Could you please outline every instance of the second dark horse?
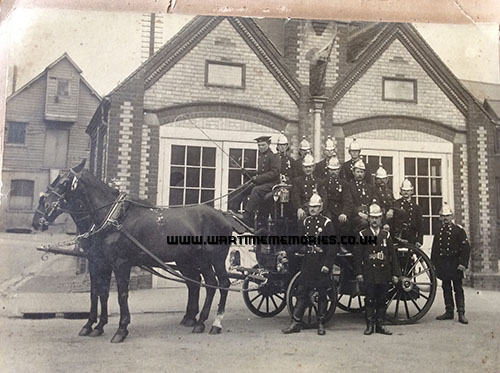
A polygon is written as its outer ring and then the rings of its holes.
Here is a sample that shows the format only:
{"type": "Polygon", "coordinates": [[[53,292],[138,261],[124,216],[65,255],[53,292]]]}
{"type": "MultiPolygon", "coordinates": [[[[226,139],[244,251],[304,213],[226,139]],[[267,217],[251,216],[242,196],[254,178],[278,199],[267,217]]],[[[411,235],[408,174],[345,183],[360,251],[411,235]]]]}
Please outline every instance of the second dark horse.
{"type": "MultiPolygon", "coordinates": [[[[217,333],[221,331],[221,323],[224,312],[230,283],[225,264],[229,249],[229,243],[224,239],[215,244],[206,244],[214,237],[226,238],[232,234],[232,228],[221,212],[205,205],[183,208],[159,209],[152,206],[144,207],[144,203],[126,198],[118,203],[119,192],[99,180],[83,168],[84,161],[52,183],[43,201],[44,207],[34,215],[33,227],[40,226],[40,219],[51,222],[63,211],[70,212],[69,206],[73,206],[79,199],[82,209],[89,214],[92,222],[98,227],[99,232],[94,235],[96,240],[95,247],[111,266],[115,274],[120,308],[120,316],[119,327],[111,342],[122,342],[128,334],[127,326],[130,322],[130,315],[128,305],[128,286],[132,266],[159,267],[158,263],[140,249],[130,238],[135,239],[163,262],[175,262],[180,272],[186,277],[199,282],[202,276],[208,286],[220,286],[220,300],[216,317],[210,332],[217,333]],[[196,239],[196,243],[186,244],[167,244],[168,236],[196,239]],[[110,209],[115,208],[115,213],[109,216],[110,209]]],[[[186,312],[181,323],[194,326],[193,332],[200,333],[204,331],[215,293],[215,287],[207,287],[205,301],[197,321],[200,284],[186,280],[189,293],[186,312]]]]}

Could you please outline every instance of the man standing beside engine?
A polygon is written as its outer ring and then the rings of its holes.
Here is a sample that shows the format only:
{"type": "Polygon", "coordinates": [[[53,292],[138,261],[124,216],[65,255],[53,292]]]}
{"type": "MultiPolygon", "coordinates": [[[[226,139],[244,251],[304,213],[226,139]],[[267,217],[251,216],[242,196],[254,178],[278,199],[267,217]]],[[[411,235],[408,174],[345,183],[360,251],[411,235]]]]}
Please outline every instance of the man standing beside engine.
{"type": "Polygon", "coordinates": [[[354,248],[354,268],[357,280],[364,283],[365,289],[365,312],[367,325],[364,334],[369,335],[375,332],[381,334],[390,335],[393,333],[385,328],[386,302],[387,293],[390,287],[391,280],[396,284],[400,275],[400,269],[394,248],[393,242],[389,232],[381,228],[382,218],[382,208],[376,203],[372,203],[369,207],[369,228],[364,229],[359,233],[362,239],[354,248]]]}
{"type": "Polygon", "coordinates": [[[306,251],[302,263],[301,274],[298,280],[299,285],[297,295],[297,302],[295,307],[291,325],[282,331],[285,334],[295,333],[300,332],[302,318],[311,298],[311,292],[315,290],[319,293],[317,313],[318,315],[318,335],[325,335],[325,324],[324,320],[326,315],[328,304],[327,292],[330,281],[329,280],[330,272],[333,266],[337,250],[336,246],[321,242],[328,241],[328,237],[334,235],[334,229],[332,221],[320,213],[323,207],[322,199],[319,194],[314,193],[309,201],[309,216],[304,219],[302,227],[303,236],[314,237],[317,239],[317,243],[304,247],[306,251]]]}
{"type": "Polygon", "coordinates": [[[453,217],[453,213],[450,207],[445,203],[440,210],[440,214],[441,226],[439,232],[434,237],[432,246],[431,259],[436,269],[436,274],[438,278],[442,280],[442,285],[445,304],[445,313],[436,319],[441,320],[454,319],[454,304],[452,290],[452,282],[455,295],[455,301],[458,313],[458,321],[463,324],[469,324],[465,316],[465,301],[462,283],[465,271],[468,265],[470,254],[470,246],[464,229],[460,226],[452,222],[453,217]]]}

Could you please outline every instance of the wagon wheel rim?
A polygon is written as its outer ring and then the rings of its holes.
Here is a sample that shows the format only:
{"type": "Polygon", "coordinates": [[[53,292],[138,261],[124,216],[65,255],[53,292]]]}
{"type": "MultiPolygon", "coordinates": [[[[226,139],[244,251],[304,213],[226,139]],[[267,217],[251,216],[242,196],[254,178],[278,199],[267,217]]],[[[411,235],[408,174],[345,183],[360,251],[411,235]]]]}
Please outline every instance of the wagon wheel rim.
{"type": "Polygon", "coordinates": [[[397,285],[391,287],[388,293],[387,302],[387,320],[396,324],[408,324],[413,323],[421,319],[429,310],[435,298],[437,287],[437,282],[433,266],[429,258],[422,250],[415,248],[400,248],[397,252],[402,275],[397,285]]]}
{"type": "Polygon", "coordinates": [[[244,289],[243,298],[246,305],[249,310],[256,315],[262,317],[272,317],[280,313],[286,306],[286,294],[285,290],[277,291],[277,288],[271,288],[272,285],[267,284],[258,290],[252,291],[246,291],[257,289],[259,284],[248,277],[244,280],[242,288],[244,289]]]}
{"type": "Polygon", "coordinates": [[[337,301],[337,306],[342,310],[346,312],[353,313],[360,313],[364,312],[365,308],[365,301],[364,296],[360,294],[354,295],[343,293],[341,291],[341,283],[343,276],[345,276],[344,270],[341,267],[341,272],[335,275],[334,276],[335,280],[337,283],[337,292],[338,296],[337,301]]]}
{"type": "Polygon", "coordinates": [[[365,301],[363,296],[359,294],[354,296],[349,294],[338,294],[338,302],[337,306],[344,311],[352,313],[360,313],[364,312],[365,308],[365,301]]]}
{"type": "MultiPolygon", "coordinates": [[[[302,325],[305,329],[317,327],[318,309],[317,302],[318,294],[315,290],[310,297],[309,303],[306,307],[302,321],[302,325]]],[[[337,304],[337,292],[336,283],[333,277],[330,279],[331,283],[327,291],[327,310],[324,318],[324,322],[327,323],[333,316],[335,312],[337,304]]],[[[297,301],[297,288],[298,286],[297,281],[301,273],[300,271],[291,279],[286,295],[287,308],[290,316],[293,318],[293,314],[297,301]]]]}

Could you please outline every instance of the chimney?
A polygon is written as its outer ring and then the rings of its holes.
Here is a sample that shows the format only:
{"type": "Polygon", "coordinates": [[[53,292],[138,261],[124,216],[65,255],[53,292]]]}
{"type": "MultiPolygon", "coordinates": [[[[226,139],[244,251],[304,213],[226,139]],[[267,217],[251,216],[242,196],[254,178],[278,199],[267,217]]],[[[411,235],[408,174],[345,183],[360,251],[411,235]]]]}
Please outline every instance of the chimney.
{"type": "Polygon", "coordinates": [[[18,66],[14,65],[8,70],[8,87],[7,96],[9,96],[12,94],[16,91],[17,79],[17,67],[18,66]]]}

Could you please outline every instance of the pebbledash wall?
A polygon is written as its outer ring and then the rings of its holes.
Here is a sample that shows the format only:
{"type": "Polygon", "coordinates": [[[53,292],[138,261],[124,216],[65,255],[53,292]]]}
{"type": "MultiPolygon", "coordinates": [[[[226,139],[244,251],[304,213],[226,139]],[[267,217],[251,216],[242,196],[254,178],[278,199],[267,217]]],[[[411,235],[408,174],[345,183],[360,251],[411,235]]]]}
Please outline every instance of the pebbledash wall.
{"type": "Polygon", "coordinates": [[[498,260],[499,256],[498,239],[496,231],[496,176],[492,158],[495,153],[496,127],[485,111],[424,41],[412,26],[404,24],[382,24],[374,25],[303,20],[282,21],[282,28],[275,22],[272,29],[262,21],[221,17],[196,17],[163,47],[106,97],[86,130],[91,137],[91,168],[100,178],[117,181],[120,188],[135,197],[157,203],[159,176],[159,172],[160,142],[160,126],[168,132],[180,127],[199,139],[201,130],[222,130],[226,133],[249,134],[268,128],[270,133],[283,130],[291,140],[292,154],[296,155],[297,144],[304,134],[313,143],[314,112],[320,113],[322,143],[328,133],[336,139],[339,158],[344,161],[347,146],[354,135],[361,141],[387,141],[403,149],[407,146],[426,149],[426,143],[442,144],[449,152],[450,163],[442,166],[453,171],[446,186],[453,194],[449,202],[454,208],[456,221],[466,229],[473,245],[472,274],[467,280],[474,286],[484,288],[499,288],[498,260]],[[210,61],[232,66],[244,66],[243,87],[230,87],[207,84],[207,65],[210,61]],[[311,66],[318,51],[328,49],[329,61],[324,74],[325,97],[310,97],[311,66]],[[415,82],[414,99],[405,101],[384,98],[384,80],[389,79],[404,82],[415,82]]]}

